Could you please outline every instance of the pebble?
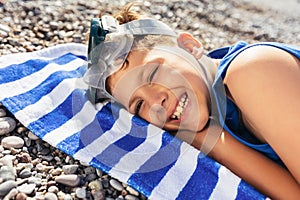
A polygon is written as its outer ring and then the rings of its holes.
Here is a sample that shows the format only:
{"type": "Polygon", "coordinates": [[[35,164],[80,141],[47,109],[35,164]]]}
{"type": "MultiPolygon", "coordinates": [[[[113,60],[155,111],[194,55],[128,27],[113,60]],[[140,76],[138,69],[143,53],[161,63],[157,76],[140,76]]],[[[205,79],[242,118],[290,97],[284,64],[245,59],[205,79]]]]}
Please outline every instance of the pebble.
{"type": "Polygon", "coordinates": [[[111,186],[115,189],[119,191],[122,191],[123,189],[123,187],[121,183],[114,179],[111,179],[109,182],[111,186]]]}
{"type": "Polygon", "coordinates": [[[3,200],[7,200],[14,199],[17,195],[19,192],[16,188],[12,188],[14,189],[11,189],[7,195],[3,198],[3,200]]]}
{"type": "Polygon", "coordinates": [[[57,196],[53,193],[49,192],[48,191],[45,195],[45,200],[58,200],[57,196]]]}
{"type": "Polygon", "coordinates": [[[10,117],[1,117],[0,120],[0,135],[4,135],[9,133],[10,132],[15,129],[16,125],[16,123],[14,119],[10,117]]]}
{"type": "Polygon", "coordinates": [[[24,144],[24,140],[21,138],[17,136],[10,136],[3,138],[1,142],[1,145],[5,148],[9,149],[10,148],[22,148],[24,144]]]}
{"type": "Polygon", "coordinates": [[[79,185],[80,181],[80,177],[77,175],[69,174],[71,175],[61,175],[56,177],[55,180],[56,182],[67,186],[74,187],[79,185]]]}
{"type": "Polygon", "coordinates": [[[14,180],[15,180],[16,176],[16,174],[14,168],[6,166],[2,166],[0,170],[0,176],[3,181],[14,180]]]}
{"type": "Polygon", "coordinates": [[[10,190],[17,187],[17,183],[16,182],[12,180],[7,180],[9,181],[5,181],[5,182],[0,184],[0,197],[2,197],[6,195],[10,192],[10,190]]]}
{"type": "Polygon", "coordinates": [[[75,192],[77,198],[82,199],[86,198],[86,189],[84,188],[77,188],[75,192]]]}
{"type": "Polygon", "coordinates": [[[79,167],[78,165],[64,165],[62,169],[65,174],[75,174],[77,171],[79,167]]]}
{"type": "MultiPolygon", "coordinates": [[[[143,200],[148,199],[131,187],[122,184],[101,171],[95,169],[80,161],[76,160],[52,147],[19,123],[0,103],[0,199],[33,200],[57,199],[62,200],[74,200],[86,195],[84,199],[106,200],[113,199],[139,199],[143,200]],[[5,140],[11,136],[23,138],[23,142],[19,139],[18,147],[9,144],[5,140]],[[16,194],[17,186],[26,188],[35,185],[33,192],[29,194],[20,192],[16,194]],[[32,166],[24,165],[31,162],[32,166]]],[[[298,19],[293,19],[288,16],[269,13],[253,7],[249,9],[237,1],[233,5],[231,1],[209,1],[205,0],[195,1],[184,0],[180,1],[170,1],[166,3],[162,0],[148,0],[141,3],[141,10],[146,10],[150,12],[150,16],[167,21],[171,27],[179,31],[188,31],[201,40],[206,50],[235,43],[239,40],[245,40],[251,42],[270,40],[295,44],[299,45],[300,37],[299,32],[298,19]],[[226,8],[234,8],[234,14],[231,9],[226,8]]],[[[96,16],[99,12],[111,11],[115,12],[117,7],[131,0],[123,0],[119,2],[106,0],[102,1],[67,0],[63,1],[53,1],[35,0],[19,1],[15,0],[7,1],[3,7],[1,3],[5,0],[0,0],[0,52],[0,56],[13,53],[34,51],[59,44],[69,42],[86,43],[86,34],[90,23],[89,19],[96,16]]]]}
{"type": "Polygon", "coordinates": [[[26,184],[23,184],[17,187],[18,191],[26,194],[29,195],[33,192],[36,186],[35,184],[30,184],[24,183],[26,184]]]}
{"type": "Polygon", "coordinates": [[[10,32],[10,28],[6,25],[0,24],[0,30],[5,32],[8,33],[10,32]]]}
{"type": "Polygon", "coordinates": [[[4,109],[0,109],[0,117],[5,117],[6,115],[6,111],[4,109]]]}

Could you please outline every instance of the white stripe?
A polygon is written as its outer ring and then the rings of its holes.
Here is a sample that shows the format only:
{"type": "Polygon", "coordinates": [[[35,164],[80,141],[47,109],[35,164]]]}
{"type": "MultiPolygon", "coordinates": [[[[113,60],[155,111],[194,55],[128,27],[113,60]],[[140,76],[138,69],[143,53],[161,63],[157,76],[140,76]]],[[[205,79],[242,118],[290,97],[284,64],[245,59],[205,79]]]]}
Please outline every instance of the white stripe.
{"type": "MultiPolygon", "coordinates": [[[[74,158],[75,158],[82,161],[82,162],[89,163],[94,157],[94,156],[98,155],[104,151],[107,147],[111,145],[116,141],[125,136],[130,131],[131,127],[131,123],[132,115],[127,112],[126,110],[122,109],[120,111],[119,117],[115,122],[112,128],[93,141],[93,142],[85,147],[74,154],[74,158]]],[[[106,164],[105,161],[99,161],[101,162],[105,164],[106,164]]],[[[100,125],[99,127],[99,133],[101,130],[100,125]]]]}
{"type": "Polygon", "coordinates": [[[61,70],[70,71],[74,70],[81,66],[85,63],[85,61],[81,59],[76,59],[64,65],[60,65],[53,63],[48,65],[41,70],[23,78],[18,80],[3,84],[0,85],[0,89],[1,93],[0,95],[0,99],[5,98],[7,98],[21,94],[31,90],[43,82],[47,77],[56,72],[61,70]],[[1,95],[2,93],[3,97],[1,95]]]}
{"type": "Polygon", "coordinates": [[[180,192],[185,186],[193,174],[195,170],[196,170],[199,151],[192,147],[188,144],[184,142],[183,142],[181,146],[180,155],[174,166],[168,171],[164,177],[160,182],[153,190],[150,196],[149,195],[149,199],[169,199],[171,200],[176,199],[180,192]]]}
{"type": "Polygon", "coordinates": [[[228,200],[232,199],[236,199],[236,196],[238,191],[238,187],[241,180],[241,179],[226,168],[227,167],[221,166],[218,172],[218,181],[210,197],[211,200],[228,199],[228,200]]]}
{"type": "Polygon", "coordinates": [[[45,135],[42,139],[48,142],[53,146],[55,146],[60,142],[64,140],[68,137],[80,131],[94,120],[96,114],[97,114],[98,111],[88,100],[84,105],[80,112],[79,112],[68,121],[61,126],[45,135]]]}
{"type": "Polygon", "coordinates": [[[60,44],[53,47],[49,47],[38,51],[33,52],[19,53],[11,54],[3,56],[0,57],[0,68],[5,68],[3,67],[9,66],[13,64],[18,64],[23,63],[27,61],[35,59],[50,60],[54,59],[68,53],[71,53],[75,55],[82,55],[86,56],[87,52],[87,46],[82,44],[72,43],[68,44],[60,44]]]}
{"type": "Polygon", "coordinates": [[[54,110],[55,109],[75,90],[73,89],[87,89],[87,85],[82,81],[82,78],[74,78],[70,79],[65,79],[58,85],[48,94],[44,96],[38,101],[37,102],[26,107],[22,110],[19,111],[15,113],[15,117],[18,119],[22,119],[22,121],[23,125],[27,126],[34,121],[38,120],[38,119],[54,110]]]}
{"type": "MultiPolygon", "coordinates": [[[[123,182],[127,182],[131,175],[137,170],[150,158],[159,150],[162,142],[162,134],[164,131],[157,127],[150,124],[148,127],[147,135],[144,142],[121,158],[119,162],[111,169],[110,174],[115,177],[118,177],[119,180],[123,182]]],[[[158,167],[166,167],[164,166],[155,166],[158,167]]],[[[156,170],[158,169],[152,169],[154,170],[152,171],[156,170]]],[[[148,172],[150,171],[146,171],[144,172],[148,172]]],[[[149,170],[151,169],[146,169],[149,170]]]]}

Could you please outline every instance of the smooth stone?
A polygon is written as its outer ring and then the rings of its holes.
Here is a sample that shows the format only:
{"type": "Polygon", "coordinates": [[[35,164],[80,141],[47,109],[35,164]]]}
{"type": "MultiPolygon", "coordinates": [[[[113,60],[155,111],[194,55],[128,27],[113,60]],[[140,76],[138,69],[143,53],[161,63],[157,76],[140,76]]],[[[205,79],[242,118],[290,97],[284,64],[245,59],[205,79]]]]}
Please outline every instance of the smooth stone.
{"type": "Polygon", "coordinates": [[[29,178],[32,174],[31,170],[28,168],[23,169],[19,174],[19,177],[23,179],[25,178],[29,178]]]}
{"type": "Polygon", "coordinates": [[[0,159],[0,163],[1,163],[5,166],[11,167],[12,169],[13,165],[13,160],[15,160],[16,156],[10,155],[6,155],[0,159]]]}
{"type": "Polygon", "coordinates": [[[15,180],[16,176],[14,168],[6,166],[2,166],[0,170],[0,177],[1,177],[3,181],[14,180],[15,180]]]}
{"type": "Polygon", "coordinates": [[[102,183],[100,181],[96,180],[91,182],[88,184],[88,187],[92,190],[98,191],[99,190],[103,189],[102,183]]]}
{"type": "Polygon", "coordinates": [[[27,137],[28,135],[28,139],[29,138],[32,140],[37,140],[40,138],[34,134],[30,131],[29,130],[27,137]]]}
{"type": "Polygon", "coordinates": [[[45,200],[58,200],[57,196],[56,195],[56,194],[49,192],[48,191],[45,195],[45,200]]]}
{"type": "Polygon", "coordinates": [[[0,24],[0,30],[5,31],[3,32],[9,33],[10,32],[10,28],[6,25],[0,24]]]}
{"type": "Polygon", "coordinates": [[[16,200],[27,200],[28,198],[28,196],[24,193],[18,193],[16,196],[16,200]]]}
{"type": "Polygon", "coordinates": [[[5,117],[6,115],[6,111],[4,109],[0,109],[0,117],[5,117]]]}
{"type": "Polygon", "coordinates": [[[114,179],[111,179],[109,182],[111,186],[115,189],[119,191],[122,191],[123,189],[123,187],[121,183],[114,179]]]}
{"type": "Polygon", "coordinates": [[[8,181],[3,182],[5,183],[0,184],[0,197],[2,197],[8,194],[11,189],[12,191],[12,189],[17,187],[17,183],[16,182],[12,180],[8,180],[8,181]]]}
{"type": "Polygon", "coordinates": [[[129,194],[125,196],[125,200],[138,200],[138,197],[134,196],[130,194],[129,194]]]}
{"type": "Polygon", "coordinates": [[[69,174],[71,175],[61,175],[55,178],[55,180],[56,182],[67,186],[74,187],[79,185],[80,181],[80,177],[77,175],[69,174]]]}
{"type": "Polygon", "coordinates": [[[76,197],[82,199],[86,198],[86,189],[84,188],[77,188],[75,192],[76,197]]]}
{"type": "Polygon", "coordinates": [[[92,195],[95,200],[97,199],[98,200],[105,200],[103,199],[107,200],[107,198],[105,198],[105,191],[103,190],[99,190],[97,191],[92,191],[92,195]]]}
{"type": "Polygon", "coordinates": [[[15,136],[10,136],[3,138],[1,142],[1,145],[5,148],[9,149],[12,148],[16,148],[18,149],[23,147],[24,145],[24,140],[22,138],[15,136]]]}
{"type": "Polygon", "coordinates": [[[64,165],[62,168],[63,172],[66,174],[75,174],[77,171],[79,166],[77,165],[64,165]]]}
{"type": "MultiPolygon", "coordinates": [[[[70,194],[66,194],[64,200],[73,200],[72,196],[70,194]]],[[[98,200],[98,199],[97,198],[97,200],[98,200]]],[[[100,199],[99,198],[99,200],[100,200],[100,199]]]]}
{"type": "Polygon", "coordinates": [[[95,174],[90,174],[84,179],[88,182],[90,182],[96,179],[97,179],[97,175],[95,174]]]}
{"type": "Polygon", "coordinates": [[[136,190],[129,186],[127,186],[126,189],[129,193],[135,196],[139,196],[139,192],[136,191],[136,190]]]}
{"type": "Polygon", "coordinates": [[[20,192],[24,193],[29,195],[30,194],[33,192],[36,186],[35,184],[30,184],[24,183],[26,184],[23,184],[17,187],[17,188],[19,191],[20,192]]]}
{"type": "Polygon", "coordinates": [[[0,120],[0,135],[4,135],[9,133],[14,130],[16,126],[16,122],[13,118],[9,117],[1,117],[0,120]]]}
{"type": "Polygon", "coordinates": [[[9,191],[9,193],[5,196],[3,200],[7,200],[14,199],[17,195],[19,191],[15,188],[13,188],[13,189],[9,191]]]}
{"type": "Polygon", "coordinates": [[[28,178],[28,183],[31,184],[35,184],[37,186],[41,186],[42,182],[42,178],[36,177],[32,177],[34,176],[28,178]]]}
{"type": "Polygon", "coordinates": [[[55,186],[51,186],[48,188],[48,192],[55,193],[55,194],[59,192],[59,188],[55,186]]]}

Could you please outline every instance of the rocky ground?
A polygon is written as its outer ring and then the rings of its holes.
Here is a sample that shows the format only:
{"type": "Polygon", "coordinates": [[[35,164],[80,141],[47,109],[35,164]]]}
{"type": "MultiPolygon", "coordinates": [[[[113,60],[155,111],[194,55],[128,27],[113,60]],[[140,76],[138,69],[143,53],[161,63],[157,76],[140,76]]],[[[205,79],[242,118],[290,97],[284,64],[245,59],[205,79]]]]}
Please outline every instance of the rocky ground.
{"type": "MultiPolygon", "coordinates": [[[[0,199],[45,199],[49,200],[62,199],[68,200],[75,199],[147,199],[124,183],[120,183],[103,172],[82,164],[42,141],[24,127],[0,104],[0,199]]],[[[140,7],[136,10],[145,12],[150,16],[165,22],[178,31],[187,31],[193,34],[203,43],[205,48],[209,50],[226,45],[232,44],[240,40],[244,40],[251,43],[261,41],[276,41],[300,45],[300,37],[299,14],[291,12],[287,9],[270,10],[266,5],[253,4],[248,0],[229,0],[225,1],[219,0],[212,1],[208,0],[189,1],[185,0],[151,0],[147,1],[140,1],[140,7]]],[[[116,1],[108,0],[95,1],[91,0],[54,0],[50,1],[42,0],[0,0],[0,56],[13,53],[34,51],[61,43],[73,42],[80,43],[86,43],[86,33],[89,28],[90,19],[94,17],[99,13],[114,13],[129,1],[121,0],[116,1]]],[[[300,7],[300,3],[295,0],[293,5],[300,7]]]]}

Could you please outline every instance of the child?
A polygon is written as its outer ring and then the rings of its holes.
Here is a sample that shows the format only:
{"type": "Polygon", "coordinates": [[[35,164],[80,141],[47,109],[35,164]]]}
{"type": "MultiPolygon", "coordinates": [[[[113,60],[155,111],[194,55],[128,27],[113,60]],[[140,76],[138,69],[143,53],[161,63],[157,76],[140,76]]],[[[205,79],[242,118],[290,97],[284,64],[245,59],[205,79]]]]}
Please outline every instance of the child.
{"type": "MultiPolygon", "coordinates": [[[[139,16],[131,10],[131,5],[127,5],[116,17],[120,24],[125,24],[120,30],[127,34],[121,34],[119,30],[114,30],[106,36],[104,43],[91,51],[91,54],[101,54],[96,68],[91,67],[86,76],[90,85],[97,90],[97,99],[102,98],[102,94],[121,103],[128,111],[172,133],[201,150],[225,166],[269,197],[277,199],[299,199],[300,195],[300,130],[300,62],[300,48],[281,44],[270,43],[251,45],[241,42],[229,48],[223,48],[210,53],[209,56],[204,55],[201,43],[188,33],[182,33],[177,36],[164,23],[147,20],[139,20],[139,16]]],[[[114,29],[119,27],[109,26],[114,29]]]]}

